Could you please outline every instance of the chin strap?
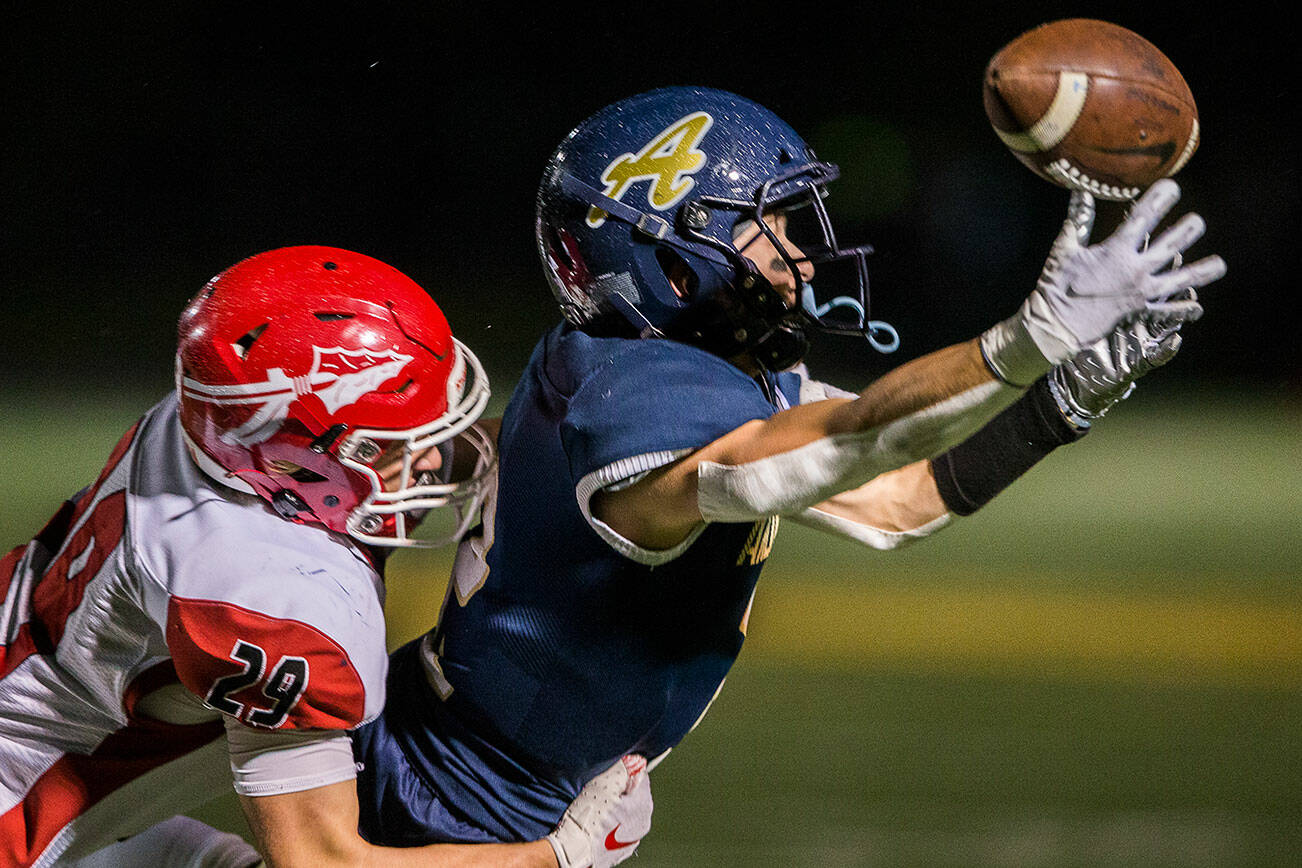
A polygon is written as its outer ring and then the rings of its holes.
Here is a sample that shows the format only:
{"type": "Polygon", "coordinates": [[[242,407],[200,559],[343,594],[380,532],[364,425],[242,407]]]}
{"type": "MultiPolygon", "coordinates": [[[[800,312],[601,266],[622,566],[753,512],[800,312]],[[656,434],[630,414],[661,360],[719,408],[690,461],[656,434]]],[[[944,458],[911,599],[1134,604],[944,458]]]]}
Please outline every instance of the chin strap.
{"type": "Polygon", "coordinates": [[[588,184],[566,171],[561,171],[557,182],[560,190],[565,194],[588,204],[592,208],[631,226],[649,239],[661,241],[712,261],[723,262],[724,258],[720,252],[704,244],[684,240],[673,232],[671,223],[658,215],[642,211],[607,195],[599,189],[588,184]]]}
{"type": "MultiPolygon", "coordinates": [[[[892,353],[900,347],[899,332],[887,322],[875,320],[866,320],[866,313],[862,304],[856,299],[846,296],[838,296],[819,306],[814,296],[812,285],[806,283],[802,292],[801,301],[801,308],[821,326],[823,317],[836,308],[846,308],[852,311],[867,331],[862,334],[874,349],[884,354],[892,353]]],[[[857,328],[852,333],[860,333],[857,328]]]]}
{"type": "Polygon", "coordinates": [[[774,329],[750,349],[752,356],[761,367],[771,371],[781,371],[789,369],[801,361],[808,352],[810,345],[809,339],[801,328],[788,326],[781,326],[774,329]]]}

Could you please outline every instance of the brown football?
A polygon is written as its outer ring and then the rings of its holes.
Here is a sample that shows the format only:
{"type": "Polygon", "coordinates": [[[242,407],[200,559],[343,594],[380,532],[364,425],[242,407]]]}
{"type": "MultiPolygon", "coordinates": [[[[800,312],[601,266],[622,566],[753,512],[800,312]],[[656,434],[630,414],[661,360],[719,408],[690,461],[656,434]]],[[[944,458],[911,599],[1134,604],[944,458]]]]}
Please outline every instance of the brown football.
{"type": "Polygon", "coordinates": [[[1089,191],[1101,199],[1131,200],[1156,180],[1177,173],[1195,152],[1199,141],[1198,113],[1191,91],[1176,66],[1149,41],[1130,30],[1108,22],[1089,19],[1065,19],[1044,24],[1018,36],[992,57],[985,71],[983,91],[985,110],[994,130],[1015,156],[1039,175],[1061,186],[1089,191]]]}

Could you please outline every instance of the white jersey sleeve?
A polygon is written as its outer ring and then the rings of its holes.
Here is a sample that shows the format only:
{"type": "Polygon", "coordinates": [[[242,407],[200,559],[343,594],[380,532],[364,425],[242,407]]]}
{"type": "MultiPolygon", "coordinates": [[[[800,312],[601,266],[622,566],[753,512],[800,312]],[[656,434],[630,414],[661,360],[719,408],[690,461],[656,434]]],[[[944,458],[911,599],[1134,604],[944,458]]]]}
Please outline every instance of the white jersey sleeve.
{"type": "Polygon", "coordinates": [[[227,717],[225,721],[235,792],[247,796],[263,796],[302,791],[354,779],[356,775],[351,739],[344,733],[318,730],[303,732],[287,730],[268,732],[256,730],[227,717]]]}

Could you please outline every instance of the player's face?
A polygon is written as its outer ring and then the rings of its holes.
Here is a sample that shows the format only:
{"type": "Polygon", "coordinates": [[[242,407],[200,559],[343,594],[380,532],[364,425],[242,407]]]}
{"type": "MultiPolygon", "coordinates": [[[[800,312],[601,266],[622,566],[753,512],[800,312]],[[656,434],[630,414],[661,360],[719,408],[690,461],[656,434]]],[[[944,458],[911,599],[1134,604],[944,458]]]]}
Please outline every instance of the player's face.
{"type": "MultiPolygon", "coordinates": [[[[402,474],[404,465],[402,444],[393,444],[375,461],[374,468],[381,480],[384,490],[395,491],[403,486],[402,474]]],[[[436,444],[412,455],[411,476],[406,485],[417,484],[423,475],[432,478],[442,466],[442,454],[436,444]]]]}
{"type": "MultiPolygon", "coordinates": [[[[739,224],[734,234],[734,246],[755,264],[760,273],[787,302],[788,306],[794,306],[796,302],[797,281],[773,240],[753,220],[739,224]]],[[[790,258],[796,262],[801,280],[809,283],[814,273],[813,265],[807,261],[805,253],[787,236],[788,216],[779,212],[765,215],[764,221],[790,258]]]]}

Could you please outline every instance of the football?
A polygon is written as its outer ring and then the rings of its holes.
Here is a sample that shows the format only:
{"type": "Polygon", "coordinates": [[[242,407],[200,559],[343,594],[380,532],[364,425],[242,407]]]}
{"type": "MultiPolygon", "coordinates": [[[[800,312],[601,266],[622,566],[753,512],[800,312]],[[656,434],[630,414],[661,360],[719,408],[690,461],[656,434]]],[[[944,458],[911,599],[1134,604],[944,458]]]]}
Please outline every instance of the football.
{"type": "Polygon", "coordinates": [[[985,69],[983,91],[985,111],[997,135],[1018,159],[1043,178],[1067,188],[1085,190],[1100,198],[1121,201],[1133,199],[1156,180],[1175,174],[1186,164],[1200,142],[1198,114],[1192,93],[1176,66],[1147,39],[1119,25],[1092,19],[1066,19],[1043,24],[1016,37],[993,56],[985,69]]]}

